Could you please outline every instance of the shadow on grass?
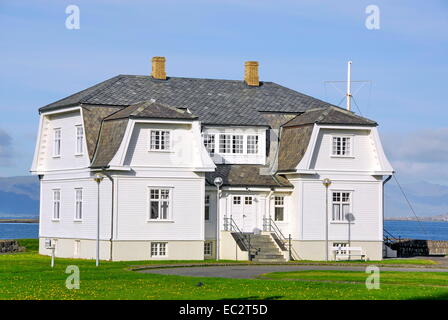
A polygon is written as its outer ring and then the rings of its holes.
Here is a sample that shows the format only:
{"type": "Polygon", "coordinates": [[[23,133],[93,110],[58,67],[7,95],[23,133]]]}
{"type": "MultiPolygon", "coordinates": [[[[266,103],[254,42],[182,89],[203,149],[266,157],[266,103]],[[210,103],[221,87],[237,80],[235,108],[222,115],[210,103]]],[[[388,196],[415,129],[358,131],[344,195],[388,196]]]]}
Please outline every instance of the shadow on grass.
{"type": "Polygon", "coordinates": [[[441,294],[432,296],[430,297],[414,297],[407,300],[448,300],[448,292],[441,294]]]}

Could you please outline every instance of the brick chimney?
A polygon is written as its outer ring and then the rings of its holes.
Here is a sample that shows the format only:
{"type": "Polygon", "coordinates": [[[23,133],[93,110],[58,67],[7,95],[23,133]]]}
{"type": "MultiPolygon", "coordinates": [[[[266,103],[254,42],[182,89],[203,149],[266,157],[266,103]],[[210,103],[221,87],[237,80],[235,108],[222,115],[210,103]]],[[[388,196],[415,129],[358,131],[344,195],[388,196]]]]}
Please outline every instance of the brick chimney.
{"type": "Polygon", "coordinates": [[[165,57],[153,57],[152,60],[152,72],[151,76],[155,79],[165,80],[166,78],[165,65],[165,61],[166,61],[165,57]]]}
{"type": "Polygon", "coordinates": [[[245,64],[245,72],[244,79],[247,85],[252,86],[259,86],[259,80],[258,69],[259,63],[256,61],[246,61],[245,64]]]}

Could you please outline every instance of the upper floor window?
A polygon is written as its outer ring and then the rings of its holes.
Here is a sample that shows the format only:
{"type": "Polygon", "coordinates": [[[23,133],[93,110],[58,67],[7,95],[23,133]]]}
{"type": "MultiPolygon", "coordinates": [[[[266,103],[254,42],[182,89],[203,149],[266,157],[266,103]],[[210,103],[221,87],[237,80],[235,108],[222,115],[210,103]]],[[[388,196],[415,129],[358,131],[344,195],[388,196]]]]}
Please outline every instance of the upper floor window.
{"type": "Polygon", "coordinates": [[[169,151],[170,149],[170,131],[164,130],[151,130],[150,133],[150,150],[153,151],[169,151]]]}
{"type": "Polygon", "coordinates": [[[335,156],[352,156],[352,138],[348,136],[333,136],[332,141],[332,155],[335,156]]]}
{"type": "Polygon", "coordinates": [[[54,135],[53,152],[53,156],[57,157],[61,155],[61,128],[55,128],[54,131],[54,135]]]}
{"type": "Polygon", "coordinates": [[[83,214],[83,205],[82,188],[76,188],[75,191],[75,220],[82,220],[83,214]]]}
{"type": "Polygon", "coordinates": [[[59,220],[60,218],[60,206],[61,194],[60,189],[57,189],[53,190],[53,220],[59,220]]]}
{"type": "Polygon", "coordinates": [[[211,155],[213,155],[215,152],[215,135],[213,134],[203,134],[203,142],[206,149],[210,154],[211,155]]]}
{"type": "Polygon", "coordinates": [[[243,135],[224,134],[220,134],[219,137],[219,152],[224,154],[225,153],[242,154],[243,152],[243,135]]]}
{"type": "Polygon", "coordinates": [[[258,152],[258,136],[256,135],[248,135],[247,138],[247,153],[250,154],[257,154],[258,152]]]}
{"type": "Polygon", "coordinates": [[[205,219],[206,221],[210,220],[210,195],[206,194],[208,195],[205,195],[205,219]]]}
{"type": "Polygon", "coordinates": [[[277,221],[284,221],[284,197],[282,196],[275,196],[274,199],[274,220],[277,221]]]}
{"type": "Polygon", "coordinates": [[[167,188],[162,188],[158,189],[152,188],[148,191],[150,192],[149,199],[149,206],[150,210],[149,215],[149,220],[168,220],[170,215],[171,190],[167,188]]]}
{"type": "Polygon", "coordinates": [[[76,154],[80,155],[83,154],[83,149],[84,133],[83,128],[81,125],[77,125],[76,128],[76,154]]]}
{"type": "Polygon", "coordinates": [[[332,220],[335,221],[345,221],[345,218],[346,214],[350,212],[351,202],[351,193],[349,192],[341,192],[337,191],[339,192],[333,192],[332,195],[332,220]]]}

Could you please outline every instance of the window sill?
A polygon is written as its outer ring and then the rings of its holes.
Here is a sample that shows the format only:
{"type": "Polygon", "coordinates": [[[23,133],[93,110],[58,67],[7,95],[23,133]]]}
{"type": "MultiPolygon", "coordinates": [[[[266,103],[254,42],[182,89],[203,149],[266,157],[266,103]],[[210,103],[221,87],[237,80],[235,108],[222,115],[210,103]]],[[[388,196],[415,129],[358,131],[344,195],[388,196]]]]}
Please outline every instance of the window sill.
{"type": "Polygon", "coordinates": [[[342,221],[330,221],[330,224],[345,224],[349,225],[347,224],[352,224],[353,226],[354,222],[342,221]]]}
{"type": "Polygon", "coordinates": [[[59,155],[53,155],[52,158],[58,159],[56,158],[61,158],[61,156],[59,155]]]}
{"type": "Polygon", "coordinates": [[[344,158],[353,159],[356,157],[349,155],[351,156],[339,155],[332,155],[329,157],[334,158],[344,158]]]}
{"type": "Polygon", "coordinates": [[[60,222],[60,219],[51,219],[52,222],[60,222]]]}
{"type": "Polygon", "coordinates": [[[151,219],[147,219],[146,222],[149,223],[173,223],[176,221],[172,220],[161,220],[151,219]]]}
{"type": "Polygon", "coordinates": [[[174,153],[174,151],[170,150],[148,150],[148,152],[157,153],[174,153]]]}
{"type": "Polygon", "coordinates": [[[85,154],[81,153],[77,154],[79,153],[73,155],[76,157],[81,157],[85,154]]]}
{"type": "Polygon", "coordinates": [[[81,219],[74,219],[73,222],[80,223],[84,221],[81,219]]]}

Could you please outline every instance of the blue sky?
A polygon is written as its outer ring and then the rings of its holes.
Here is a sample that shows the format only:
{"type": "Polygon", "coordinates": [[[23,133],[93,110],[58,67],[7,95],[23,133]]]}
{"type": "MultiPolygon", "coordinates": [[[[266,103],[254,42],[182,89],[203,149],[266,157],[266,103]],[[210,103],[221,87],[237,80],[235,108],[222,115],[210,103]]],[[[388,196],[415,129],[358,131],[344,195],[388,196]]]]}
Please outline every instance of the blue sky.
{"type": "Polygon", "coordinates": [[[353,60],[353,80],[372,80],[360,89],[355,97],[363,115],[378,121],[386,150],[402,181],[426,181],[448,185],[448,106],[446,102],[448,63],[448,3],[444,1],[319,1],[315,0],[299,1],[228,0],[194,1],[13,1],[1,0],[0,5],[0,81],[0,110],[0,176],[26,175],[31,164],[38,122],[37,108],[118,74],[150,74],[150,57],[160,55],[167,57],[167,73],[172,76],[242,79],[243,61],[259,60],[261,80],[273,81],[301,92],[338,104],[342,97],[340,92],[331,85],[323,85],[326,80],[345,80],[347,60],[353,60]],[[65,27],[66,7],[72,3],[80,7],[80,30],[70,30],[65,27]],[[373,4],[380,8],[380,30],[369,30],[365,27],[366,7],[373,4]]]}

